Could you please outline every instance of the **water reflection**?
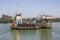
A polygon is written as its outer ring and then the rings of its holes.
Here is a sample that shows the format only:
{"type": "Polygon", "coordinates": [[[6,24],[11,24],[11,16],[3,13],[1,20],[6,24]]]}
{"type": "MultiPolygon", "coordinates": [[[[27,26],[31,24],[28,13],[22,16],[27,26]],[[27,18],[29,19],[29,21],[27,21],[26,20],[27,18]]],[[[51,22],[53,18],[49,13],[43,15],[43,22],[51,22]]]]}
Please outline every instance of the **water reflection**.
{"type": "Polygon", "coordinates": [[[15,39],[13,40],[52,40],[52,35],[51,30],[47,29],[41,29],[39,30],[13,30],[11,31],[12,37],[13,38],[15,39]]]}
{"type": "MultiPolygon", "coordinates": [[[[37,37],[36,30],[12,30],[11,32],[12,36],[14,39],[15,40],[36,40],[36,35],[37,37]]],[[[39,35],[39,34],[38,33],[38,35],[39,35]]],[[[39,40],[40,40],[40,39],[39,38],[39,40]]]]}
{"type": "Polygon", "coordinates": [[[21,33],[17,30],[12,30],[11,33],[12,38],[15,40],[21,40],[21,33]]]}
{"type": "Polygon", "coordinates": [[[52,33],[51,29],[42,29],[44,30],[40,30],[41,35],[39,36],[41,36],[41,40],[52,40],[52,33]]]}

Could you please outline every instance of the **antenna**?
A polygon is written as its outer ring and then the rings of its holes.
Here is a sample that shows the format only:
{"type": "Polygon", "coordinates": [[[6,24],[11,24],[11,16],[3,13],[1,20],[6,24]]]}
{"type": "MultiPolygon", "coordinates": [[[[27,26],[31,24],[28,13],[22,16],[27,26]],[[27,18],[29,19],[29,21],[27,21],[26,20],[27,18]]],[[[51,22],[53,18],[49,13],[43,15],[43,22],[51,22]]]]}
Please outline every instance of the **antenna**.
{"type": "Polygon", "coordinates": [[[19,9],[19,0],[17,0],[16,9],[16,15],[19,14],[23,15],[22,14],[21,11],[19,9]]]}
{"type": "Polygon", "coordinates": [[[19,13],[18,6],[19,8],[19,0],[18,1],[16,6],[17,10],[16,8],[17,13],[19,13]]]}

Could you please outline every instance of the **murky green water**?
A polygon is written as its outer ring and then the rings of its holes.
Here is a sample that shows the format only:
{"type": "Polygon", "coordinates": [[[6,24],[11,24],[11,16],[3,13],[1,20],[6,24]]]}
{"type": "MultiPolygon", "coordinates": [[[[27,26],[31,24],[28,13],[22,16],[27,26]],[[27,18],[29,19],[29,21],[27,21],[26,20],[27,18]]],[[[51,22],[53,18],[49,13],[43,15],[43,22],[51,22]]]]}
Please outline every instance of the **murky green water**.
{"type": "Polygon", "coordinates": [[[44,29],[32,30],[10,30],[10,24],[0,24],[0,40],[60,40],[60,22],[54,22],[56,23],[52,23],[52,28],[50,29],[44,29]]]}

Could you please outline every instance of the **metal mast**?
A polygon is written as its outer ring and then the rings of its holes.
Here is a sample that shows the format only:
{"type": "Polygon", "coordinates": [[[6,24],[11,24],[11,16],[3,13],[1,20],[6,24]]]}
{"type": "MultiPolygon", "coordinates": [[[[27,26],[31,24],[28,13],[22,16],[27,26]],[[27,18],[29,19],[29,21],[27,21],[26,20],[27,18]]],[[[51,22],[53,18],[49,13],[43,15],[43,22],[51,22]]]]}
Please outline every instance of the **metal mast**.
{"type": "Polygon", "coordinates": [[[18,8],[19,6],[19,0],[18,1],[16,6],[17,10],[16,8],[17,13],[16,11],[17,15],[19,12],[18,8]]]}

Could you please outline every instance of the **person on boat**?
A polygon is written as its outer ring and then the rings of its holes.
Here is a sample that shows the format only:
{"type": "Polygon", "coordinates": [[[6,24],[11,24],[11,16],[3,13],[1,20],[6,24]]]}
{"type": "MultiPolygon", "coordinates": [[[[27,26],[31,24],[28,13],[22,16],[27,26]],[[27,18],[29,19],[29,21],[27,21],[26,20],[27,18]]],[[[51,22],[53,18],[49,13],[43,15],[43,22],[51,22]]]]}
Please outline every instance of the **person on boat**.
{"type": "Polygon", "coordinates": [[[16,18],[15,16],[12,22],[11,27],[17,28],[15,27],[17,27],[16,18]]]}
{"type": "Polygon", "coordinates": [[[18,25],[22,24],[22,18],[21,14],[17,14],[16,17],[17,25],[20,26],[18,25]]]}

